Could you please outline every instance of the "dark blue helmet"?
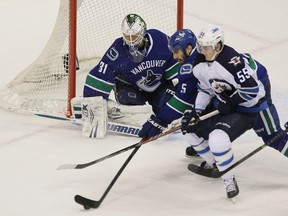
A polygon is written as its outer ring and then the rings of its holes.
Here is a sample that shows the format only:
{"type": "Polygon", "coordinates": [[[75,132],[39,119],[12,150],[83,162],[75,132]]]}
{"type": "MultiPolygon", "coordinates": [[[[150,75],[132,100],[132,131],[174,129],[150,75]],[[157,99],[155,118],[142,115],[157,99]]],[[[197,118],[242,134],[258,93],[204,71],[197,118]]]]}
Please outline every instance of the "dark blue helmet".
{"type": "Polygon", "coordinates": [[[196,47],[196,37],[192,31],[188,29],[182,29],[177,31],[169,38],[168,45],[169,48],[172,52],[178,49],[180,49],[185,53],[186,48],[188,45],[192,45],[193,49],[196,47]]]}

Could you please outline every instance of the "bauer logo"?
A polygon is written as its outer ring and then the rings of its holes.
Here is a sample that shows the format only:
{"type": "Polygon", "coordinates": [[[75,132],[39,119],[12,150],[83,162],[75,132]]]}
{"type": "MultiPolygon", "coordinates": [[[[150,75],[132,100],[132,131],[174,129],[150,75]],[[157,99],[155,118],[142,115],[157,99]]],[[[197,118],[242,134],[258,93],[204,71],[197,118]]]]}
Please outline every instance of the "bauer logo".
{"type": "Polygon", "coordinates": [[[109,123],[107,125],[107,129],[108,131],[122,134],[125,134],[138,135],[138,134],[140,130],[139,128],[126,126],[121,125],[117,124],[109,123]]]}

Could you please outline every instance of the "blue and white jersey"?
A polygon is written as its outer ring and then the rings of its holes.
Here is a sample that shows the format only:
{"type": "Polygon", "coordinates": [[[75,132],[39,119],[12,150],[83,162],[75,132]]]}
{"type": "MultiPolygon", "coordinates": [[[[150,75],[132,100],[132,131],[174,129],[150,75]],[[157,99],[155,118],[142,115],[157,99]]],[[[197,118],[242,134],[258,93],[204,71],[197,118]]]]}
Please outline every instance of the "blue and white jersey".
{"type": "Polygon", "coordinates": [[[257,61],[253,59],[251,55],[248,53],[242,53],[244,54],[240,54],[243,58],[246,63],[249,64],[249,65],[252,69],[256,71],[257,77],[261,82],[264,86],[264,89],[269,78],[267,70],[264,66],[257,61]]]}
{"type": "Polygon", "coordinates": [[[178,82],[175,94],[166,104],[162,109],[159,115],[159,117],[169,123],[170,123],[174,120],[182,117],[185,110],[187,109],[191,109],[194,105],[195,100],[198,92],[197,85],[198,81],[192,72],[193,68],[194,60],[198,53],[196,48],[194,48],[186,60],[180,68],[177,76],[178,82]]]}
{"type": "Polygon", "coordinates": [[[267,107],[267,104],[261,102],[265,96],[265,91],[262,82],[258,79],[257,72],[253,69],[251,67],[247,61],[242,58],[244,57],[232,48],[226,45],[224,45],[223,49],[213,62],[207,62],[204,55],[200,54],[195,60],[195,64],[192,72],[199,81],[198,85],[200,90],[197,96],[195,104],[196,109],[204,110],[210,101],[212,97],[216,96],[218,98],[223,91],[227,92],[231,100],[234,104],[238,104],[237,109],[238,111],[247,112],[258,112],[267,107]]]}
{"type": "Polygon", "coordinates": [[[151,29],[146,32],[145,38],[146,38],[148,42],[146,53],[140,62],[136,63],[132,60],[126,45],[124,43],[122,37],[115,40],[96,67],[91,70],[86,79],[83,96],[85,97],[98,96],[103,96],[103,98],[108,99],[116,78],[139,89],[144,92],[152,93],[167,80],[171,80],[176,77],[180,64],[175,60],[174,60],[171,52],[168,48],[167,36],[163,33],[155,29],[151,29]]]}

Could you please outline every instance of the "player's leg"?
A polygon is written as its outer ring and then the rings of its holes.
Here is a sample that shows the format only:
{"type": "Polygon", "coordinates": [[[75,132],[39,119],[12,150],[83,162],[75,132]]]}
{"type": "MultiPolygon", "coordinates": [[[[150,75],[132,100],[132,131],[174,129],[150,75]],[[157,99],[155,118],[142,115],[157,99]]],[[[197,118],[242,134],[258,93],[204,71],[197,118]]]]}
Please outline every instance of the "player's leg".
{"type": "MultiPolygon", "coordinates": [[[[280,121],[278,113],[276,108],[272,101],[270,81],[268,79],[264,85],[266,93],[265,98],[267,101],[269,107],[261,112],[260,111],[259,116],[254,127],[253,128],[256,133],[259,137],[261,137],[265,144],[267,142],[280,133],[283,133],[283,130],[280,125],[280,121]]],[[[288,157],[288,135],[286,134],[280,139],[276,140],[271,144],[268,146],[277,150],[283,154],[287,157],[288,157]]]]}
{"type": "MultiPolygon", "coordinates": [[[[272,139],[274,137],[281,133],[283,133],[283,129],[281,128],[278,114],[276,108],[272,103],[269,107],[261,112],[260,113],[255,125],[254,128],[253,128],[257,135],[261,137],[264,142],[265,143],[272,139]]],[[[268,146],[275,149],[280,152],[287,157],[288,157],[288,135],[284,134],[282,138],[276,140],[268,146]]]]}
{"type": "Polygon", "coordinates": [[[143,92],[131,85],[127,83],[125,83],[119,80],[116,80],[115,83],[115,87],[113,88],[115,96],[115,100],[120,104],[125,105],[145,105],[145,104],[147,100],[143,92]]]}
{"type": "Polygon", "coordinates": [[[115,110],[122,113],[124,117],[115,119],[113,121],[124,124],[133,124],[134,126],[141,127],[146,121],[152,113],[152,109],[150,105],[146,103],[147,99],[145,93],[136,88],[129,84],[123,82],[119,80],[116,80],[115,85],[114,91],[115,95],[115,100],[118,102],[108,101],[108,116],[113,118],[113,110],[115,110]]]}
{"type": "Polygon", "coordinates": [[[196,153],[198,155],[211,166],[215,163],[215,160],[213,155],[209,147],[208,142],[207,140],[206,140],[202,137],[197,136],[195,133],[187,133],[184,137],[184,141],[192,145],[190,146],[196,153]]]}
{"type": "Polygon", "coordinates": [[[175,88],[172,84],[168,83],[158,87],[158,89],[157,90],[151,93],[146,93],[146,97],[148,102],[152,107],[153,113],[156,115],[160,112],[163,107],[171,98],[175,93],[175,88]]]}
{"type": "MultiPolygon", "coordinates": [[[[196,125],[194,125],[192,130],[200,137],[204,137],[204,139],[208,140],[209,133],[213,130],[214,126],[214,122],[217,122],[217,119],[221,116],[217,115],[205,120],[200,122],[196,125]]],[[[191,145],[187,147],[185,153],[186,153],[186,157],[190,157],[191,158],[199,155],[198,151],[200,150],[195,149],[195,145],[191,140],[191,142],[187,144],[191,145]]],[[[207,107],[202,113],[202,115],[208,114],[209,113],[215,110],[213,103],[210,103],[207,107]]],[[[201,155],[201,152],[200,153],[201,155]]]]}
{"type": "MultiPolygon", "coordinates": [[[[219,171],[224,171],[233,164],[234,158],[234,153],[231,147],[231,143],[240,136],[246,131],[252,128],[255,123],[258,114],[251,114],[233,113],[231,114],[222,116],[215,125],[214,129],[209,135],[208,143],[211,150],[215,158],[217,167],[218,167],[219,171]]],[[[238,195],[239,189],[234,175],[229,172],[223,176],[224,184],[226,189],[226,193],[228,198],[232,198],[238,195]]]]}

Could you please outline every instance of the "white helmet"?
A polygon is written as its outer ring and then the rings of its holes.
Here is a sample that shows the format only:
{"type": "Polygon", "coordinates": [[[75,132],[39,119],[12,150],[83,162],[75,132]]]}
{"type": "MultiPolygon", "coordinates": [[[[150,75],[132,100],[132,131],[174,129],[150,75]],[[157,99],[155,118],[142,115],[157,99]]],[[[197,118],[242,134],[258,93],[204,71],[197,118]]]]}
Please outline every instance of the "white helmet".
{"type": "Polygon", "coordinates": [[[145,35],[146,31],[146,24],[145,22],[139,15],[135,14],[128,14],[124,19],[121,26],[123,35],[123,39],[125,43],[129,46],[138,46],[142,41],[145,35]]]}
{"type": "Polygon", "coordinates": [[[214,50],[216,46],[219,42],[223,42],[221,43],[224,44],[224,34],[221,28],[218,26],[210,24],[209,24],[205,27],[204,27],[200,33],[197,38],[197,48],[200,53],[202,45],[203,46],[212,46],[214,50]]]}

